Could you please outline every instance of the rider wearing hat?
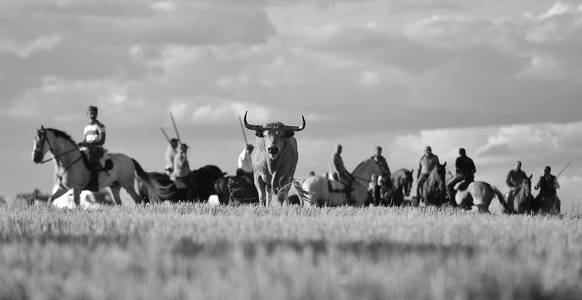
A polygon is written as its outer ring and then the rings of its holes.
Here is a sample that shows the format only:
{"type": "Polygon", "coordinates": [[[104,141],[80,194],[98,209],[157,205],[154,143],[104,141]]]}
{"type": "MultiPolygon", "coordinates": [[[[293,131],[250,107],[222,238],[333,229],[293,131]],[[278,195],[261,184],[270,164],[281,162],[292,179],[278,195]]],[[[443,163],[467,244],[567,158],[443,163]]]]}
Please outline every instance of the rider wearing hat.
{"type": "Polygon", "coordinates": [[[103,147],[106,137],[105,126],[97,119],[98,115],[98,108],[95,106],[88,106],[87,114],[90,119],[89,125],[85,126],[83,140],[80,145],[87,155],[89,167],[91,171],[91,177],[87,188],[92,191],[98,191],[98,177],[99,173],[103,168],[99,161],[105,152],[103,147]]]}

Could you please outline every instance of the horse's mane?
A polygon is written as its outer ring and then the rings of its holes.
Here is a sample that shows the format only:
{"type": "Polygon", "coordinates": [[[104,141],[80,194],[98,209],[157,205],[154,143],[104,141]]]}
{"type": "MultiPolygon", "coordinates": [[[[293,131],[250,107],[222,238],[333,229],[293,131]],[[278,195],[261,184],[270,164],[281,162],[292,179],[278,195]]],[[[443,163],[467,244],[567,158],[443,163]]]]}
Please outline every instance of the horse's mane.
{"type": "Polygon", "coordinates": [[[356,166],[352,172],[352,174],[354,174],[361,168],[366,164],[368,164],[371,159],[369,158],[361,162],[356,166]]]}
{"type": "Polygon", "coordinates": [[[57,137],[61,137],[67,140],[73,144],[73,145],[77,146],[77,144],[68,133],[65,132],[58,129],[52,128],[48,128],[45,130],[50,131],[57,137]]]}

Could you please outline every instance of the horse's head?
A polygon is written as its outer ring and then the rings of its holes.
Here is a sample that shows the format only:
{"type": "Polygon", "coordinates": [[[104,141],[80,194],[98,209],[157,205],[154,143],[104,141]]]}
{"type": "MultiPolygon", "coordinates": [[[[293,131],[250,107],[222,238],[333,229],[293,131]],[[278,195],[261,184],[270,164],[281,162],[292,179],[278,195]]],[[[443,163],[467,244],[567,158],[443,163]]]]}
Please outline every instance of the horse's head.
{"type": "Polygon", "coordinates": [[[393,182],[397,190],[398,189],[402,189],[404,193],[405,196],[410,196],[410,192],[412,188],[413,180],[413,170],[402,169],[398,169],[393,175],[393,182]]]}
{"type": "Polygon", "coordinates": [[[45,155],[50,149],[49,145],[47,142],[47,131],[42,125],[41,128],[36,130],[36,131],[34,139],[33,158],[33,163],[41,163],[45,155]]]}
{"type": "Polygon", "coordinates": [[[446,190],[445,186],[446,170],[446,163],[447,165],[446,161],[444,164],[437,164],[437,165],[434,169],[433,167],[432,173],[436,175],[435,178],[438,182],[438,186],[444,191],[446,190]]]}
{"type": "Polygon", "coordinates": [[[410,196],[410,192],[412,188],[413,180],[413,169],[409,170],[406,170],[405,173],[405,181],[404,188],[405,196],[410,196]]]}
{"type": "Polygon", "coordinates": [[[526,198],[531,196],[531,180],[533,176],[533,174],[528,177],[526,177],[522,180],[521,187],[520,189],[523,194],[524,192],[524,195],[526,198]]]}

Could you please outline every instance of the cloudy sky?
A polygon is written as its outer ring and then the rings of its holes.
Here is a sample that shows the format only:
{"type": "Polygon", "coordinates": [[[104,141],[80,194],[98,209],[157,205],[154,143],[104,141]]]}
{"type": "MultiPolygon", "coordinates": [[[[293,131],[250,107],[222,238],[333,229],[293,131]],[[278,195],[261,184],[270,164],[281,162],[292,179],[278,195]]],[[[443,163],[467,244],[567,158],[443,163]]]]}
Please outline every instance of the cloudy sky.
{"type": "Polygon", "coordinates": [[[582,206],[582,196],[576,188],[582,184],[582,9],[581,1],[507,0],[502,2],[458,0],[403,0],[381,1],[221,0],[195,1],[0,0],[0,134],[3,140],[0,152],[0,193],[8,198],[36,187],[48,192],[51,185],[52,165],[34,165],[31,159],[33,130],[41,125],[63,129],[80,141],[88,104],[100,106],[100,119],[108,128],[108,150],[128,154],[150,171],[162,171],[165,142],[159,130],[160,125],[171,131],[167,111],[174,113],[183,139],[190,144],[191,167],[213,164],[232,174],[243,143],[236,117],[248,110],[251,123],[277,119],[287,124],[299,124],[301,113],[307,118],[307,129],[297,135],[300,155],[297,178],[312,170],[325,173],[336,144],[343,143],[345,164],[350,169],[373,152],[376,145],[383,146],[391,168],[416,168],[424,147],[431,144],[435,153],[452,165],[458,148],[464,146],[477,163],[478,179],[489,181],[505,190],[505,173],[521,158],[525,171],[538,177],[547,163],[557,172],[571,159],[575,163],[560,179],[562,186],[560,193],[566,208],[582,206]]]}

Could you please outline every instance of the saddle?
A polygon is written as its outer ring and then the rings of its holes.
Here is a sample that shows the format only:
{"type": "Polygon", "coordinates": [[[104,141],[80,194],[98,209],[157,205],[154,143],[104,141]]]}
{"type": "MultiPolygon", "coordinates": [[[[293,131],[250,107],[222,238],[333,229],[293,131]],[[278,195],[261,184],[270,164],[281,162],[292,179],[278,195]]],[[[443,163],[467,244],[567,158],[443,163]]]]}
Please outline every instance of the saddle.
{"type": "Polygon", "coordinates": [[[98,172],[103,171],[107,171],[113,169],[114,165],[110,154],[106,149],[102,148],[95,148],[83,147],[81,151],[85,165],[89,170],[98,172]]]}
{"type": "Polygon", "coordinates": [[[351,192],[351,187],[348,186],[344,183],[340,181],[334,176],[332,175],[327,178],[327,183],[328,191],[331,193],[345,193],[347,194],[351,192]]]}
{"type": "Polygon", "coordinates": [[[103,171],[106,172],[114,168],[113,163],[107,150],[103,148],[99,147],[83,147],[79,150],[81,150],[83,161],[86,167],[90,170],[91,174],[90,180],[85,189],[95,192],[99,191],[99,183],[98,181],[99,173],[103,171]]]}
{"type": "Polygon", "coordinates": [[[352,204],[351,192],[353,191],[353,187],[342,182],[341,181],[332,179],[333,177],[329,176],[331,177],[326,178],[327,180],[327,184],[329,193],[338,193],[345,194],[348,204],[352,204]]]}

